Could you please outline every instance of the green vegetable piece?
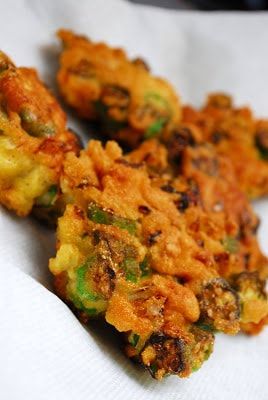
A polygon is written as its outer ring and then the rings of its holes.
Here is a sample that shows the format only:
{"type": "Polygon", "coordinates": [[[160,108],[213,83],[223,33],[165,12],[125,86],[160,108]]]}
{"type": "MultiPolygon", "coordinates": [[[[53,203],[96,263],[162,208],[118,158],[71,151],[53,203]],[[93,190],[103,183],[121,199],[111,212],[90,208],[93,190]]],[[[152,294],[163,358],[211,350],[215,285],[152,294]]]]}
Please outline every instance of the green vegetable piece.
{"type": "Polygon", "coordinates": [[[211,333],[215,332],[215,328],[212,325],[199,321],[198,322],[194,324],[197,326],[201,329],[207,332],[213,332],[211,333]]]}
{"type": "Polygon", "coordinates": [[[23,129],[25,129],[28,134],[35,137],[48,137],[52,136],[55,132],[55,128],[52,124],[40,122],[37,117],[32,111],[27,109],[22,109],[19,114],[21,119],[23,129]]]}
{"type": "Polygon", "coordinates": [[[171,109],[170,108],[168,101],[159,94],[155,92],[147,92],[144,97],[146,103],[150,103],[158,107],[158,108],[162,108],[167,110],[171,109]]]}
{"type": "Polygon", "coordinates": [[[107,302],[103,296],[95,292],[92,286],[92,281],[93,277],[91,274],[91,269],[97,261],[97,256],[93,255],[82,265],[77,268],[76,273],[76,279],[75,286],[71,289],[70,298],[73,303],[77,309],[84,311],[89,317],[94,317],[101,313],[105,311],[107,307],[107,302]]]}
{"type": "Polygon", "coordinates": [[[86,274],[96,259],[95,257],[91,257],[87,262],[87,263],[78,268],[76,272],[77,278],[77,285],[76,287],[77,293],[81,299],[89,300],[92,301],[96,301],[100,299],[100,296],[99,296],[95,294],[87,287],[86,280],[86,274]]]}
{"type": "Polygon", "coordinates": [[[55,128],[52,126],[48,124],[43,124],[41,123],[36,126],[34,130],[34,134],[38,137],[49,137],[55,134],[55,128]]]}
{"type": "Polygon", "coordinates": [[[144,135],[145,140],[146,139],[149,139],[159,135],[161,132],[164,126],[167,121],[167,118],[162,117],[152,123],[147,129],[144,135]]]}
{"type": "Polygon", "coordinates": [[[126,274],[126,278],[127,280],[132,282],[135,283],[137,282],[137,276],[131,271],[127,271],[126,274]]]}
{"type": "Polygon", "coordinates": [[[22,110],[21,110],[20,114],[19,114],[22,121],[22,122],[27,123],[32,123],[36,122],[37,118],[36,115],[29,110],[25,109],[24,109],[22,110]]]}
{"type": "Polygon", "coordinates": [[[124,217],[116,216],[109,211],[106,211],[99,207],[94,203],[91,203],[88,208],[88,218],[94,222],[96,223],[115,226],[121,229],[127,230],[131,235],[135,235],[137,227],[136,222],[136,221],[125,218],[124,217]]]}
{"type": "Polygon", "coordinates": [[[140,338],[140,336],[138,334],[134,333],[132,333],[129,338],[129,343],[134,347],[136,347],[140,338]]]}
{"type": "Polygon", "coordinates": [[[190,332],[194,335],[194,341],[189,345],[188,350],[188,354],[190,362],[192,372],[196,372],[202,366],[203,362],[207,360],[211,354],[213,350],[214,341],[214,337],[213,333],[203,329],[201,324],[195,324],[190,328],[190,332]]]}
{"type": "Polygon", "coordinates": [[[226,251],[232,254],[233,254],[237,253],[239,248],[239,244],[237,239],[231,236],[226,236],[222,241],[222,243],[226,251]]]}
{"type": "Polygon", "coordinates": [[[125,274],[126,280],[136,283],[138,279],[140,272],[140,268],[139,264],[135,259],[131,258],[127,258],[122,261],[121,266],[125,272],[125,274]]]}
{"type": "Polygon", "coordinates": [[[57,198],[58,189],[57,185],[52,185],[45,194],[42,195],[37,198],[35,203],[36,203],[37,206],[48,207],[50,207],[54,205],[57,198]]]}
{"type": "Polygon", "coordinates": [[[99,312],[98,311],[96,308],[89,308],[85,307],[79,298],[75,296],[71,296],[71,299],[76,308],[83,311],[88,314],[88,315],[92,317],[97,316],[99,312]]]}
{"type": "Polygon", "coordinates": [[[211,347],[207,349],[204,354],[204,359],[205,361],[208,360],[213,350],[213,346],[209,346],[211,347]]]}
{"type": "Polygon", "coordinates": [[[132,257],[126,257],[123,261],[120,266],[125,272],[126,281],[127,280],[136,283],[139,279],[150,275],[151,273],[151,269],[149,268],[148,261],[146,258],[140,263],[138,263],[136,259],[132,257]]]}
{"type": "Polygon", "coordinates": [[[96,316],[97,314],[97,309],[95,308],[85,308],[86,312],[91,316],[96,316]]]}
{"type": "Polygon", "coordinates": [[[135,235],[137,227],[135,221],[125,218],[121,217],[113,216],[113,220],[112,225],[117,226],[118,228],[127,230],[131,235],[135,235]]]}
{"type": "Polygon", "coordinates": [[[140,263],[141,277],[141,278],[146,277],[150,275],[151,275],[151,270],[149,264],[148,259],[145,257],[143,261],[140,263]]]}
{"type": "Polygon", "coordinates": [[[94,222],[97,223],[101,224],[110,225],[112,224],[112,216],[109,212],[105,211],[96,205],[97,204],[91,203],[88,209],[88,218],[94,222]]]}
{"type": "Polygon", "coordinates": [[[158,369],[158,367],[156,363],[155,363],[151,365],[150,364],[149,369],[153,376],[155,375],[158,369]]]}
{"type": "Polygon", "coordinates": [[[213,350],[213,345],[209,345],[209,347],[204,351],[203,356],[203,360],[198,360],[198,362],[192,366],[192,370],[191,370],[193,373],[198,371],[201,367],[203,363],[203,362],[208,360],[213,350]]]}

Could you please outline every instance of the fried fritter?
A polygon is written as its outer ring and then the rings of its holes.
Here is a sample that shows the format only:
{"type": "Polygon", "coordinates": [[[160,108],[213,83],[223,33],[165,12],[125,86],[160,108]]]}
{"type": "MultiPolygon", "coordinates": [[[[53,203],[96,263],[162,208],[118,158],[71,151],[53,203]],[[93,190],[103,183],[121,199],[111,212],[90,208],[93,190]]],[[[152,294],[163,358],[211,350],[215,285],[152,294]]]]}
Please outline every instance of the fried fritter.
{"type": "MultiPolygon", "coordinates": [[[[67,154],[60,185],[62,193],[69,200],[64,216],[59,219],[58,234],[58,251],[56,257],[50,261],[50,270],[54,274],[57,293],[76,310],[82,320],[86,321],[93,317],[102,317],[124,335],[127,342],[126,351],[128,356],[140,361],[157,380],[170,373],[187,377],[190,372],[200,367],[211,351],[213,344],[213,330],[235,335],[246,320],[241,317],[241,306],[251,308],[253,299],[243,295],[244,288],[234,283],[234,277],[247,271],[242,238],[236,236],[240,228],[235,220],[230,222],[223,208],[214,210],[203,206],[202,193],[199,181],[188,165],[190,154],[181,162],[188,173],[174,177],[166,148],[154,139],[144,143],[140,148],[125,157],[116,142],[108,142],[104,149],[98,141],[91,141],[88,148],[77,157],[73,153],[67,154]],[[231,234],[235,236],[235,241],[230,240],[231,234]]],[[[247,324],[256,323],[267,316],[267,300],[263,297],[263,303],[254,301],[259,308],[258,317],[247,312],[247,324]]],[[[259,256],[252,260],[249,273],[254,273],[259,280],[259,261],[267,262],[258,249],[259,256]]],[[[241,194],[243,201],[247,204],[246,198],[241,194]]]]}
{"type": "Polygon", "coordinates": [[[71,151],[77,152],[79,147],[76,136],[66,129],[66,116],[55,99],[39,79],[35,70],[27,68],[17,68],[4,53],[0,52],[0,203],[16,212],[19,216],[24,216],[30,213],[34,204],[38,210],[48,211],[49,207],[56,201],[58,190],[57,186],[65,153],[71,151]]]}
{"type": "MultiPolygon", "coordinates": [[[[76,35],[69,31],[61,30],[58,34],[62,41],[64,48],[61,56],[58,77],[59,88],[66,102],[74,108],[81,117],[100,122],[104,133],[124,144],[134,148],[143,140],[161,136],[165,142],[171,131],[173,137],[180,122],[196,126],[203,142],[211,142],[219,152],[232,160],[238,182],[242,190],[252,199],[268,194],[268,121],[255,119],[248,107],[238,108],[234,107],[230,96],[220,93],[210,95],[204,107],[199,111],[190,106],[185,106],[181,109],[178,99],[172,88],[167,82],[151,76],[143,62],[129,61],[122,50],[109,48],[106,44],[96,44],[84,37],[76,35]]],[[[172,153],[178,149],[170,147],[172,153]]],[[[184,140],[181,135],[180,127],[180,139],[184,140]]],[[[177,140],[176,145],[180,146],[177,140]]]]}
{"type": "MultiPolygon", "coordinates": [[[[203,254],[196,257],[207,265],[214,264],[218,274],[232,285],[234,284],[234,276],[241,276],[246,273],[256,278],[248,280],[255,297],[259,297],[259,292],[253,282],[257,280],[259,286],[263,286],[268,274],[268,266],[267,259],[261,251],[256,237],[259,221],[245,195],[236,184],[236,177],[230,160],[223,156],[219,155],[211,145],[205,145],[193,140],[194,134],[189,124],[177,130],[170,142],[177,151],[171,152],[168,147],[155,140],[146,141],[136,150],[131,153],[128,157],[131,162],[139,163],[144,162],[148,166],[153,183],[165,192],[169,193],[177,207],[184,215],[187,232],[203,250],[203,254]]],[[[262,297],[260,302],[256,302],[253,295],[245,297],[236,284],[235,288],[240,298],[240,304],[243,309],[248,308],[251,322],[245,325],[247,318],[243,312],[241,316],[241,327],[249,333],[254,333],[256,325],[260,331],[260,323],[262,319],[262,327],[266,323],[268,311],[268,305],[266,297],[262,297]]],[[[201,318],[209,324],[209,317],[205,312],[212,313],[207,306],[207,287],[200,297],[200,304],[204,304],[201,318]]],[[[226,287],[226,281],[221,282],[215,281],[222,288],[215,288],[219,292],[226,287]]],[[[216,329],[226,322],[224,317],[222,321],[218,321],[216,329]]],[[[232,296],[232,292],[228,288],[228,296],[232,296]]],[[[209,287],[214,288],[214,284],[209,283],[209,287]]],[[[217,300],[214,306],[218,308],[217,300]]],[[[184,281],[188,284],[185,276],[184,281]]],[[[209,308],[213,310],[213,305],[209,308]]]]}
{"type": "Polygon", "coordinates": [[[203,140],[208,141],[213,144],[219,154],[222,154],[231,159],[235,170],[237,181],[243,191],[252,199],[267,195],[268,191],[268,121],[256,119],[249,107],[236,108],[233,104],[232,98],[226,94],[220,93],[216,93],[209,96],[205,105],[201,110],[196,110],[190,106],[183,107],[183,122],[196,125],[201,131],[203,136],[203,140]]]}
{"type": "Polygon", "coordinates": [[[168,193],[153,185],[145,165],[138,163],[132,163],[122,155],[122,151],[115,142],[109,142],[104,150],[99,141],[91,141],[86,152],[82,152],[80,158],[72,154],[67,155],[61,182],[61,189],[64,195],[77,204],[86,207],[89,219],[96,223],[123,228],[131,233],[133,237],[139,236],[143,246],[150,248],[150,255],[152,267],[160,273],[183,277],[189,274],[189,282],[198,290],[199,280],[209,279],[215,276],[213,266],[205,266],[194,255],[203,251],[191,237],[187,237],[183,220],[184,216],[177,208],[170,193],[168,193]],[[179,255],[183,250],[184,256],[184,266],[178,259],[179,255]]]}
{"type": "Polygon", "coordinates": [[[134,146],[144,139],[160,134],[163,129],[173,125],[179,121],[181,114],[179,99],[168,82],[152,76],[144,62],[140,59],[129,60],[123,50],[111,48],[103,43],[94,43],[85,37],[76,35],[70,31],[61,30],[57,33],[64,46],[60,59],[60,69],[58,73],[58,84],[65,101],[77,111],[79,115],[90,120],[98,120],[101,124],[101,128],[103,132],[113,138],[134,146]]]}
{"type": "Polygon", "coordinates": [[[55,284],[58,294],[66,301],[75,307],[82,321],[87,322],[90,318],[103,317],[119,331],[123,333],[127,355],[144,365],[156,379],[160,379],[165,375],[171,373],[181,376],[188,376],[193,369],[198,369],[212,351],[214,336],[192,324],[199,318],[199,306],[196,298],[191,290],[181,285],[169,276],[161,276],[151,270],[146,250],[133,235],[132,229],[128,230],[122,227],[130,227],[120,216],[120,224],[112,225],[106,225],[99,210],[91,220],[82,209],[75,205],[68,205],[64,216],[59,219],[58,236],[60,246],[56,258],[50,262],[50,268],[55,277],[55,284]],[[93,222],[97,218],[99,222],[93,222]]]}

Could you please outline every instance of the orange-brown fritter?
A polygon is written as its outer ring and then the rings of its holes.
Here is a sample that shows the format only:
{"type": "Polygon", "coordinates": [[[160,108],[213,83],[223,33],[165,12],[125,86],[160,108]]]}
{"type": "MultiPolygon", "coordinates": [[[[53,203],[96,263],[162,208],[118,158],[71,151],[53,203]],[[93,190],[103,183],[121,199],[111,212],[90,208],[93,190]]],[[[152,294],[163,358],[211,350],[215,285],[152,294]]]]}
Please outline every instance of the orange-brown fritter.
{"type": "Polygon", "coordinates": [[[160,134],[165,129],[175,124],[179,121],[181,113],[179,100],[170,84],[162,79],[154,77],[150,74],[146,65],[140,60],[129,60],[123,50],[111,48],[103,43],[94,43],[85,37],[76,35],[70,31],[62,30],[57,33],[63,43],[63,49],[60,59],[60,68],[58,74],[58,84],[65,101],[77,111],[79,115],[90,120],[98,120],[104,133],[115,139],[133,146],[146,138],[160,134]]]}
{"type": "MultiPolygon", "coordinates": [[[[83,322],[87,322],[90,318],[103,317],[110,324],[123,334],[123,338],[126,344],[126,352],[129,357],[135,359],[148,369],[155,378],[160,379],[167,374],[172,373],[182,377],[190,374],[193,369],[199,368],[204,360],[209,357],[213,347],[214,335],[192,324],[199,318],[199,306],[196,298],[191,290],[181,285],[170,277],[158,275],[151,270],[139,247],[138,241],[125,230],[115,225],[107,225],[94,222],[82,209],[75,205],[68,205],[65,212],[64,216],[59,219],[58,234],[58,252],[56,258],[50,262],[50,268],[55,277],[55,284],[57,292],[65,301],[75,308],[83,322]]],[[[95,214],[94,219],[101,219],[101,214],[95,214]]]]}
{"type": "Polygon", "coordinates": [[[16,212],[20,216],[28,215],[35,204],[39,209],[49,208],[55,200],[57,195],[57,186],[65,154],[70,151],[78,151],[78,144],[76,136],[66,129],[66,117],[56,100],[39,79],[35,70],[27,68],[17,68],[4,53],[0,52],[0,203],[16,212]]]}
{"type": "Polygon", "coordinates": [[[193,124],[199,128],[202,133],[204,141],[208,141],[213,144],[219,154],[222,154],[230,158],[234,166],[237,182],[243,191],[247,193],[248,197],[253,199],[268,194],[268,121],[256,119],[249,107],[236,108],[233,104],[231,97],[221,93],[216,93],[209,96],[205,105],[201,110],[196,110],[190,106],[183,107],[183,122],[193,124]]]}
{"type": "Polygon", "coordinates": [[[126,218],[130,221],[135,221],[135,225],[144,245],[150,248],[150,256],[152,267],[159,272],[183,278],[188,274],[193,287],[198,290],[200,282],[215,276],[213,263],[208,266],[198,259],[206,256],[201,248],[185,232],[184,217],[173,200],[173,195],[153,185],[145,164],[129,162],[123,155],[121,150],[115,142],[109,142],[104,150],[99,142],[91,141],[86,152],[82,152],[79,158],[72,154],[67,155],[61,182],[61,189],[64,195],[76,203],[86,204],[87,208],[90,202],[95,202],[99,207],[126,218]],[[183,264],[180,260],[180,253],[183,253],[183,264]]]}
{"type": "MultiPolygon", "coordinates": [[[[152,184],[145,165],[131,163],[122,155],[122,151],[115,142],[109,142],[104,149],[99,142],[91,141],[87,150],[78,157],[71,153],[67,155],[61,180],[61,191],[73,204],[68,205],[63,217],[59,219],[58,234],[58,251],[55,259],[50,261],[50,268],[55,277],[55,285],[60,296],[75,307],[84,321],[91,317],[102,316],[119,331],[124,333],[128,344],[126,350],[129,357],[137,359],[158,379],[169,373],[187,377],[193,369],[199,368],[212,350],[214,335],[193,324],[199,317],[199,308],[198,301],[191,286],[200,293],[207,282],[211,282],[217,275],[212,266],[204,265],[193,256],[201,251],[185,230],[183,217],[174,204],[171,196],[152,184]],[[187,273],[190,277],[189,287],[184,286],[176,280],[187,273]]],[[[239,329],[238,314],[231,318],[227,314],[225,332],[234,333],[239,329]]],[[[237,300],[234,295],[229,301],[239,311],[237,300]]],[[[219,322],[223,318],[219,315],[219,322]]]]}
{"type": "MultiPolygon", "coordinates": [[[[167,82],[152,77],[142,62],[128,60],[122,50],[109,48],[106,44],[96,44],[84,37],[76,35],[69,31],[61,30],[59,34],[64,46],[60,61],[60,69],[58,73],[58,81],[61,92],[67,103],[76,109],[82,117],[100,122],[103,131],[111,137],[133,148],[137,146],[141,141],[155,137],[161,137],[165,143],[170,133],[174,134],[181,120],[181,108],[171,86],[167,82]]],[[[240,187],[251,198],[256,198],[268,194],[268,121],[256,119],[248,107],[237,108],[233,106],[231,97],[224,94],[218,93],[209,96],[206,105],[199,111],[190,106],[183,107],[182,122],[192,125],[192,132],[195,126],[203,142],[211,142],[216,148],[219,153],[227,156],[232,160],[240,187]]],[[[170,147],[171,152],[178,150],[170,147]]]]}
{"type": "Polygon", "coordinates": [[[266,260],[259,250],[255,235],[257,221],[244,195],[236,188],[233,199],[240,204],[230,217],[228,209],[231,205],[231,200],[216,207],[213,200],[204,205],[209,187],[217,204],[219,195],[222,200],[231,187],[232,179],[230,175],[225,187],[220,187],[225,171],[231,166],[229,161],[218,159],[216,154],[203,145],[185,148],[179,160],[168,160],[169,154],[166,147],[154,139],[143,143],[139,148],[126,156],[115,142],[108,142],[104,148],[99,141],[91,141],[87,149],[78,157],[71,153],[67,154],[60,183],[61,193],[70,202],[58,226],[58,249],[56,257],[50,261],[50,270],[54,274],[56,290],[61,297],[76,310],[82,320],[87,322],[90,318],[103,317],[126,337],[126,355],[139,361],[158,380],[170,373],[183,377],[198,369],[212,351],[214,330],[235,334],[242,328],[253,333],[265,319],[268,313],[267,297],[263,290],[263,284],[266,273],[266,260]],[[213,154],[217,161],[217,174],[213,162],[208,158],[213,154]],[[248,214],[241,223],[241,208],[248,214]]]}
{"type": "MultiPolygon", "coordinates": [[[[177,143],[188,143],[179,151],[171,153],[168,148],[155,140],[145,142],[136,150],[130,153],[129,157],[132,162],[144,162],[148,165],[153,182],[164,191],[169,193],[177,207],[184,215],[188,233],[204,251],[196,257],[207,265],[215,265],[218,274],[233,284],[233,277],[248,273],[249,285],[252,289],[253,297],[243,295],[241,290],[241,302],[248,300],[252,321],[256,318],[259,322],[262,317],[264,326],[267,309],[266,295],[261,295],[252,282],[257,280],[261,286],[268,276],[267,259],[261,251],[256,236],[259,221],[245,195],[237,185],[236,178],[231,161],[225,157],[217,154],[214,148],[210,145],[199,144],[195,142],[190,147],[189,140],[185,141],[186,133],[185,125],[181,131],[182,141],[178,130],[174,139],[177,143]],[[260,298],[260,302],[255,302],[254,296],[260,298]]],[[[242,315],[243,329],[247,318],[244,305],[242,315]]],[[[254,334],[254,325],[248,324],[246,329],[248,333],[251,327],[254,334]]],[[[188,136],[191,132],[188,125],[188,136]]],[[[173,148],[178,148],[175,143],[173,148]]]]}

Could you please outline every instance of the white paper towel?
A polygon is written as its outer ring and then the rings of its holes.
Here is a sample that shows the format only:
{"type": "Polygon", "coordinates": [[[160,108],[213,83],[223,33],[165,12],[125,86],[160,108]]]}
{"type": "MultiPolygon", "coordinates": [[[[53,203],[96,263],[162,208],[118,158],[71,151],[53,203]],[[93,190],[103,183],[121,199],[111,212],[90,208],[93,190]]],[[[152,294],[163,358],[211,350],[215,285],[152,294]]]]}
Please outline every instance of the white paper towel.
{"type": "MultiPolygon", "coordinates": [[[[4,400],[101,400],[148,400],[152,399],[179,400],[268,400],[268,329],[255,338],[217,336],[215,350],[212,356],[199,371],[184,381],[171,376],[160,383],[152,380],[147,373],[130,363],[121,353],[115,335],[94,324],[87,329],[80,324],[69,310],[51,291],[51,278],[47,269],[47,261],[54,251],[54,234],[31,219],[19,219],[4,210],[0,209],[0,393],[0,398],[4,400]]],[[[131,56],[142,55],[149,63],[155,73],[167,77],[176,87],[184,100],[198,105],[209,90],[227,90],[235,94],[238,103],[251,103],[259,115],[268,115],[268,14],[237,14],[186,12],[177,12],[132,5],[122,0],[41,0],[7,1],[0,0],[0,48],[7,52],[17,64],[37,67],[47,83],[54,87],[58,48],[54,33],[59,27],[70,28],[90,36],[94,39],[125,47],[131,56]]],[[[256,210],[262,218],[260,237],[263,248],[268,250],[268,200],[256,203],[256,210]]],[[[87,126],[70,116],[70,125],[85,136],[87,126]]]]}

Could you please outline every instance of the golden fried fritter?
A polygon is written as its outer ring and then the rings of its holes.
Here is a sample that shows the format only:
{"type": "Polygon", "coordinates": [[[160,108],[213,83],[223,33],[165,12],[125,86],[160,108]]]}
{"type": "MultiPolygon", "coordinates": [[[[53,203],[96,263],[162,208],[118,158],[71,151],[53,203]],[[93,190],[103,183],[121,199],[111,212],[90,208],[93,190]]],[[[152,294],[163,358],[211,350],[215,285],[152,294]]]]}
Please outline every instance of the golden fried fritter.
{"type": "Polygon", "coordinates": [[[110,48],[105,43],[94,43],[85,37],[76,35],[70,31],[62,30],[57,33],[63,43],[64,48],[60,58],[60,69],[58,73],[58,82],[60,90],[66,102],[76,110],[80,116],[92,120],[99,120],[104,133],[115,139],[130,144],[134,146],[142,140],[160,134],[163,129],[173,125],[179,121],[181,113],[179,100],[171,86],[165,80],[154,77],[149,73],[148,68],[141,60],[129,60],[123,50],[110,48]]]}
{"type": "Polygon", "coordinates": [[[113,221],[113,214],[118,215],[127,220],[128,230],[132,230],[141,236],[143,245],[150,248],[150,255],[152,267],[159,272],[183,278],[189,275],[189,285],[198,290],[200,281],[215,277],[213,261],[209,266],[198,260],[207,257],[204,252],[191,237],[188,237],[184,221],[184,215],[178,208],[172,194],[165,191],[155,185],[149,175],[146,166],[140,163],[133,163],[123,156],[122,151],[115,142],[108,142],[105,150],[98,141],[91,141],[86,152],[82,152],[80,158],[71,153],[67,155],[61,182],[61,189],[64,195],[73,200],[75,204],[81,204],[87,208],[92,204],[92,211],[89,211],[89,217],[95,218],[95,213],[108,221],[106,225],[121,224],[117,220],[113,221]],[[182,252],[184,261],[183,266],[179,259],[182,252]],[[106,214],[100,210],[107,210],[106,214]]]}
{"type": "MultiPolygon", "coordinates": [[[[203,254],[199,254],[197,258],[207,265],[214,265],[219,275],[227,280],[233,286],[234,276],[238,277],[248,273],[252,293],[259,298],[259,292],[253,282],[258,281],[259,286],[263,285],[268,275],[268,266],[267,259],[260,250],[256,235],[259,222],[245,195],[237,185],[236,178],[231,161],[222,155],[218,155],[214,148],[210,145],[205,145],[189,139],[194,137],[189,125],[177,130],[171,141],[173,152],[167,147],[155,140],[146,141],[136,150],[129,154],[128,159],[132,162],[138,163],[145,162],[149,168],[152,181],[157,187],[173,196],[173,202],[184,215],[187,232],[203,250],[203,254]]],[[[259,321],[262,320],[264,326],[268,312],[268,305],[266,295],[261,296],[259,302],[255,301],[253,297],[243,295],[237,285],[236,290],[240,297],[240,302],[243,309],[248,308],[251,313],[250,319],[252,324],[245,325],[247,318],[243,312],[241,318],[242,327],[249,333],[255,331],[254,320],[257,324],[260,331],[259,321]]],[[[205,300],[203,310],[203,314],[208,308],[205,300]]],[[[187,284],[187,275],[183,279],[187,284]]],[[[225,285],[223,281],[221,286],[223,290],[225,285]]],[[[209,285],[214,290],[215,285],[209,285]]]]}
{"type": "Polygon", "coordinates": [[[35,204],[38,209],[48,209],[55,201],[58,191],[57,186],[64,156],[66,152],[78,150],[78,142],[76,136],[66,129],[66,117],[56,100],[40,81],[35,70],[26,68],[17,68],[4,53],[0,52],[0,203],[13,210],[20,216],[26,216],[35,204]]]}
{"type": "Polygon", "coordinates": [[[203,136],[203,140],[211,142],[219,153],[224,155],[231,159],[235,170],[237,181],[243,191],[252,199],[268,194],[268,121],[256,119],[248,107],[236,108],[233,104],[231,97],[221,93],[216,93],[209,96],[205,105],[201,110],[196,110],[192,107],[186,105],[183,109],[183,119],[185,123],[190,123],[196,125],[201,131],[203,136]]]}
{"type": "MultiPolygon", "coordinates": [[[[60,69],[58,73],[58,81],[61,92],[67,103],[76,109],[80,116],[93,120],[98,120],[101,124],[103,131],[111,137],[134,148],[142,140],[158,136],[165,142],[171,131],[173,136],[181,119],[181,108],[175,93],[170,85],[165,81],[152,77],[144,63],[128,60],[124,52],[119,49],[113,49],[102,43],[97,45],[84,37],[76,35],[69,31],[61,30],[58,35],[62,40],[64,47],[60,61],[60,69]]],[[[235,108],[230,97],[224,94],[217,93],[209,96],[206,104],[200,111],[188,106],[183,107],[182,123],[190,124],[196,127],[201,140],[211,142],[216,148],[219,153],[228,156],[233,162],[238,183],[251,199],[268,194],[268,121],[255,119],[249,107],[235,108]]],[[[178,150],[170,147],[171,152],[178,150]]]]}
{"type": "Polygon", "coordinates": [[[172,373],[182,376],[188,376],[193,369],[199,368],[212,350],[214,338],[212,333],[207,332],[192,324],[199,319],[199,307],[197,299],[192,290],[178,283],[175,278],[185,271],[187,267],[193,269],[190,260],[197,266],[193,279],[201,286],[203,280],[215,276],[213,268],[209,269],[193,259],[190,252],[199,250],[193,241],[191,250],[191,238],[184,239],[184,228],[179,223],[180,215],[167,193],[162,193],[161,189],[152,186],[146,170],[143,166],[129,163],[122,155],[120,148],[113,142],[108,143],[105,149],[97,142],[91,141],[88,150],[78,158],[71,154],[67,154],[61,185],[62,193],[75,203],[67,206],[64,216],[59,219],[58,234],[59,245],[56,258],[51,260],[50,269],[55,276],[55,283],[57,291],[63,299],[75,307],[83,320],[101,315],[120,332],[123,332],[128,343],[126,347],[127,354],[141,362],[158,380],[167,374],[172,373]],[[186,265],[176,260],[176,241],[181,241],[186,265]],[[164,273],[163,260],[170,269],[170,276],[164,273]],[[156,226],[161,227],[161,231],[155,231],[156,226]]]}
{"type": "MultiPolygon", "coordinates": [[[[185,174],[175,176],[167,159],[168,155],[167,149],[156,140],[144,142],[140,148],[125,157],[116,142],[108,142],[104,149],[99,141],[91,141],[87,149],[78,157],[71,153],[67,154],[60,183],[61,191],[69,203],[63,217],[59,218],[58,235],[58,249],[56,257],[50,261],[50,270],[55,276],[55,284],[58,294],[77,311],[84,322],[93,317],[102,316],[119,331],[123,333],[127,342],[126,349],[128,356],[139,361],[158,379],[170,373],[183,377],[199,367],[212,350],[214,330],[235,334],[243,323],[257,323],[268,314],[268,304],[265,296],[258,302],[244,294],[244,287],[234,282],[234,275],[239,276],[246,271],[256,277],[254,288],[258,287],[260,267],[257,257],[248,271],[241,237],[234,236],[240,229],[236,220],[230,222],[223,209],[207,209],[202,204],[202,194],[199,179],[187,164],[191,154],[182,161],[185,174]],[[252,299],[258,310],[251,315],[252,299]],[[248,309],[246,315],[240,312],[242,305],[248,309]]],[[[266,261],[258,249],[260,260],[266,261]]],[[[199,150],[202,157],[203,145],[199,150]]]]}
{"type": "Polygon", "coordinates": [[[199,306],[196,298],[191,290],[181,285],[170,277],[158,275],[151,270],[147,256],[147,251],[133,234],[133,227],[129,219],[113,215],[113,221],[107,221],[107,212],[90,206],[90,216],[81,208],[76,205],[68,205],[64,216],[59,219],[58,233],[59,247],[56,258],[51,260],[50,269],[55,276],[55,284],[57,292],[64,300],[73,305],[84,322],[93,317],[102,316],[119,331],[123,333],[126,344],[126,354],[140,362],[158,379],[169,373],[187,377],[192,370],[200,367],[202,363],[211,353],[214,339],[213,335],[192,324],[199,318],[199,306]],[[158,345],[155,349],[156,337],[160,338],[158,345]]]}

